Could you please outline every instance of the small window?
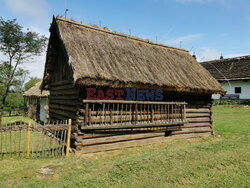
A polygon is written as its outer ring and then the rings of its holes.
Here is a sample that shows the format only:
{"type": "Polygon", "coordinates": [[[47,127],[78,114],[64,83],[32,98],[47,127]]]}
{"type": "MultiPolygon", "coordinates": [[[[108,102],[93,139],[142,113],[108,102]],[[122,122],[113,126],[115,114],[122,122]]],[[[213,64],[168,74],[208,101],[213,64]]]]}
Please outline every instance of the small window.
{"type": "Polygon", "coordinates": [[[235,94],[241,94],[241,87],[235,87],[235,94]]]}

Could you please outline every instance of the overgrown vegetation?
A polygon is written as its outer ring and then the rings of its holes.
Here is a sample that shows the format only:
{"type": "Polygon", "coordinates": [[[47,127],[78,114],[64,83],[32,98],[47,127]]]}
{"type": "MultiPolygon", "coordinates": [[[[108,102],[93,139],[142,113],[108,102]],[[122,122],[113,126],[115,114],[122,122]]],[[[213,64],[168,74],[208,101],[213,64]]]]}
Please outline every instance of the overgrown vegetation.
{"type": "Polygon", "coordinates": [[[23,27],[16,23],[16,19],[10,20],[4,20],[0,17],[0,53],[6,58],[0,60],[0,105],[0,124],[1,126],[2,117],[6,103],[7,97],[11,91],[20,92],[22,91],[22,86],[26,77],[28,72],[19,66],[27,62],[30,62],[33,56],[40,55],[43,51],[45,47],[47,39],[45,36],[41,36],[37,33],[28,30],[24,32],[23,27]]]}
{"type": "Polygon", "coordinates": [[[72,155],[68,158],[63,160],[59,159],[48,159],[42,160],[22,159],[18,160],[12,159],[0,161],[0,181],[2,187],[102,187],[248,187],[250,183],[249,159],[250,157],[250,108],[226,108],[218,106],[214,108],[214,116],[216,135],[215,137],[168,141],[168,142],[141,147],[130,148],[113,151],[82,155],[72,155]],[[51,170],[47,174],[40,172],[47,169],[51,170]]]}

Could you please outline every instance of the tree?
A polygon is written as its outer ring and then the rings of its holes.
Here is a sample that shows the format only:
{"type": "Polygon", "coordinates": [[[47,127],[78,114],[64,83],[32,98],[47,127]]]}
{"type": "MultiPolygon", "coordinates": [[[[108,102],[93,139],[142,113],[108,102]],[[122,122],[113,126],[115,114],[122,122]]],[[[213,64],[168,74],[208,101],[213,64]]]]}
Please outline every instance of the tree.
{"type": "Polygon", "coordinates": [[[25,84],[25,91],[29,90],[31,88],[36,85],[40,80],[41,82],[41,79],[36,77],[31,77],[29,81],[25,84]]]}
{"type": "Polygon", "coordinates": [[[0,78],[1,86],[2,91],[1,92],[2,98],[1,96],[0,117],[0,124],[1,126],[3,111],[4,113],[4,108],[6,103],[6,99],[9,93],[13,83],[16,77],[21,70],[19,66],[26,62],[30,62],[33,56],[40,55],[43,51],[46,45],[47,38],[45,36],[41,36],[37,33],[29,31],[23,31],[23,27],[16,23],[16,19],[10,20],[4,20],[0,17],[0,51],[8,60],[1,63],[3,65],[6,77],[4,78],[0,78]]]}

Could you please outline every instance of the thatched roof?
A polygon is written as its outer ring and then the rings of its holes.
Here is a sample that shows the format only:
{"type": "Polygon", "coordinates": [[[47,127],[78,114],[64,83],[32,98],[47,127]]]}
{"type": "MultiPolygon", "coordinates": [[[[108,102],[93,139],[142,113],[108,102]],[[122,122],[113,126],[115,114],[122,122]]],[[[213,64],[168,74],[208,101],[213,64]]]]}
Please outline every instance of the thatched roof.
{"type": "Polygon", "coordinates": [[[229,80],[246,80],[250,79],[250,56],[244,56],[240,57],[230,58],[226,59],[218,60],[203,62],[201,63],[203,67],[205,67],[216,79],[220,81],[229,80]]]}
{"type": "MultiPolygon", "coordinates": [[[[69,65],[71,66],[74,73],[73,77],[76,84],[118,87],[156,88],[161,88],[166,90],[196,93],[225,93],[220,84],[211,76],[209,72],[202,67],[186,50],[171,47],[161,44],[157,44],[151,41],[97,27],[92,26],[61,17],[53,18],[52,26],[57,31],[67,57],[69,65]]],[[[46,67],[45,74],[46,76],[46,67]]]]}
{"type": "Polygon", "coordinates": [[[35,97],[39,98],[48,97],[49,95],[49,91],[45,90],[41,91],[41,87],[42,81],[39,81],[38,83],[27,91],[25,92],[23,96],[26,97],[35,97]]]}

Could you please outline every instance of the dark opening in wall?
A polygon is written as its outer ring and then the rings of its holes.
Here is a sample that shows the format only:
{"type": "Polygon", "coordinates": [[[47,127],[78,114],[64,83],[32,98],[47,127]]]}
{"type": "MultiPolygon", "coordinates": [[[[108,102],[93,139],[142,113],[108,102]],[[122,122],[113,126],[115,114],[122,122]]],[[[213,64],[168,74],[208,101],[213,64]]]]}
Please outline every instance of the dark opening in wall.
{"type": "Polygon", "coordinates": [[[235,87],[235,94],[241,94],[241,87],[235,87]]]}
{"type": "Polygon", "coordinates": [[[172,135],[172,131],[166,131],[165,133],[165,137],[171,136],[172,135]]]}

